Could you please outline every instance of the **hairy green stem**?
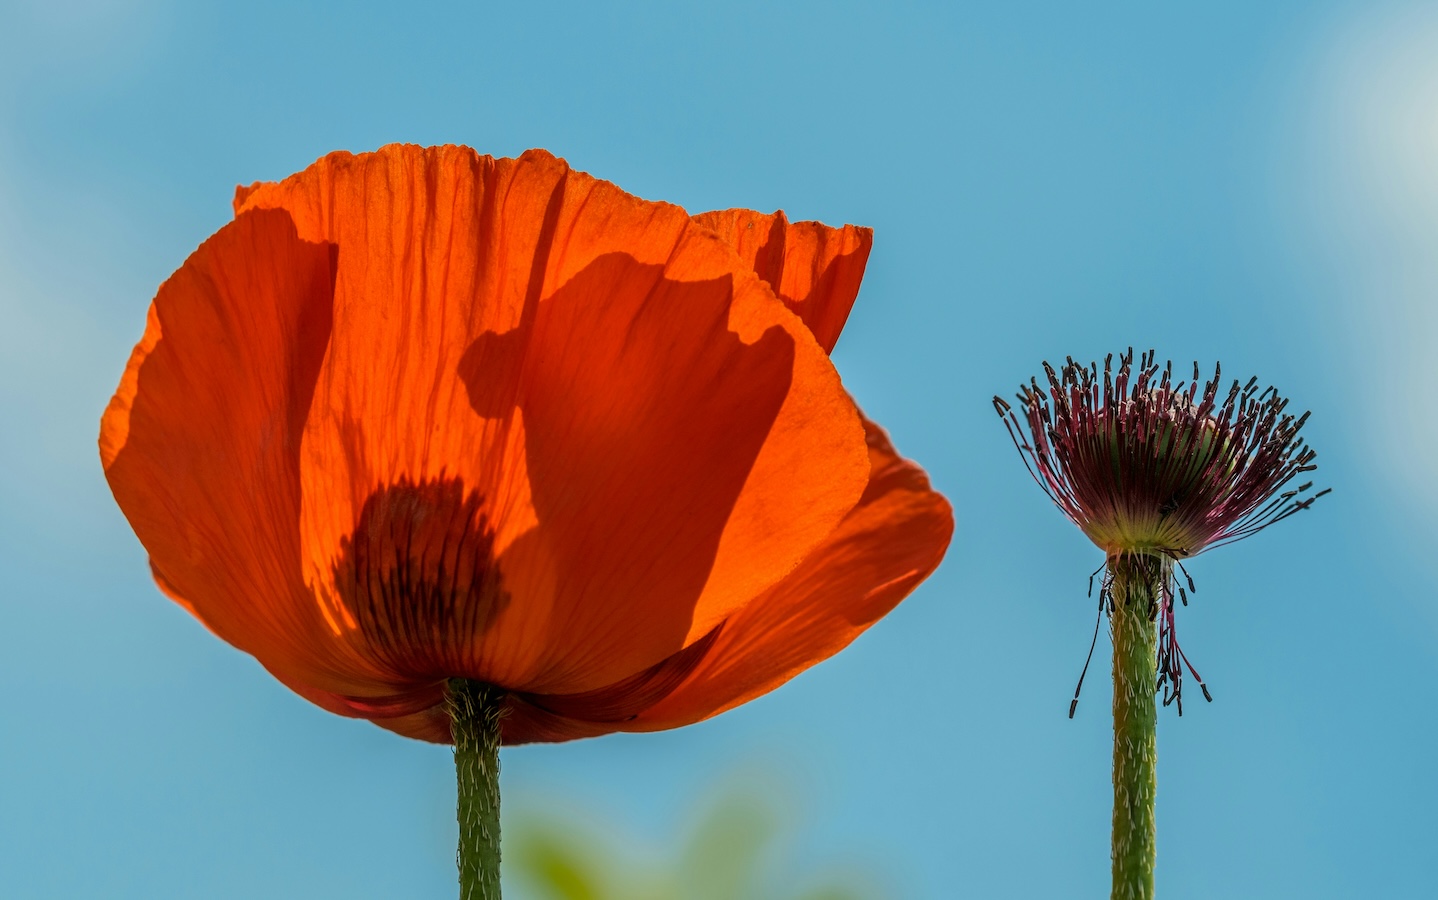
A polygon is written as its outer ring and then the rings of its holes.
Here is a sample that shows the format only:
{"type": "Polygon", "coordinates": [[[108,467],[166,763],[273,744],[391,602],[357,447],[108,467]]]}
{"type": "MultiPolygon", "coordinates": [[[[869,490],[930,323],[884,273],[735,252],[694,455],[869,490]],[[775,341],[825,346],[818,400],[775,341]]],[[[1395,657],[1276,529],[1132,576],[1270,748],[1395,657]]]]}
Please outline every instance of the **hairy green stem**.
{"type": "Polygon", "coordinates": [[[1112,900],[1151,900],[1154,896],[1156,757],[1157,624],[1161,585],[1171,563],[1157,556],[1111,557],[1113,607],[1110,620],[1113,654],[1113,714],[1114,718],[1112,852],[1112,900]]]}
{"type": "Polygon", "coordinates": [[[503,692],[486,684],[462,679],[451,679],[447,684],[446,706],[450,716],[457,776],[459,839],[457,857],[461,900],[500,900],[500,814],[499,776],[500,715],[503,703],[503,692]]]}

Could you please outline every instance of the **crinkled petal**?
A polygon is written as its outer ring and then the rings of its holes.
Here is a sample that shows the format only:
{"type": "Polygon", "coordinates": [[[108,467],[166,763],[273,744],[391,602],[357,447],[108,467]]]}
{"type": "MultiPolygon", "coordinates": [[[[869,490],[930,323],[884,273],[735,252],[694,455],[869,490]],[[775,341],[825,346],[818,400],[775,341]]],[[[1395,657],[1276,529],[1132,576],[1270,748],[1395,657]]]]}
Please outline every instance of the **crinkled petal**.
{"type": "MultiPolygon", "coordinates": [[[[425,689],[444,677],[463,676],[535,694],[583,694],[635,675],[691,644],[787,574],[832,530],[861,494],[868,468],[859,418],[818,342],[727,245],[673,206],[642,201],[538,151],[498,162],[465,149],[393,147],[362,156],[334,154],[287,181],[239,192],[240,211],[280,207],[294,217],[301,239],[337,246],[333,332],[300,442],[302,576],[334,640],[397,683],[425,689]]],[[[350,698],[383,705],[389,694],[350,698]]]]}
{"type": "Polygon", "coordinates": [[[243,214],[203,244],[160,289],[150,310],[146,330],[103,417],[100,439],[102,461],[113,493],[149,554],[156,583],[222,637],[281,671],[298,674],[338,691],[357,686],[341,676],[347,671],[363,684],[366,676],[330,654],[325,632],[300,576],[300,438],[331,329],[333,247],[301,239],[283,210],[243,214]]]}
{"type": "Polygon", "coordinates": [[[733,615],[716,631],[700,660],[675,658],[656,668],[655,681],[664,681],[664,695],[635,713],[631,705],[620,718],[571,701],[562,706],[542,698],[513,699],[504,726],[505,743],[562,741],[619,731],[652,731],[677,727],[709,718],[777,688],[802,671],[840,651],[903,599],[941,563],[954,527],[948,502],[931,488],[923,470],[898,455],[879,426],[866,422],[873,476],[862,499],[838,527],[792,574],[733,615]],[[669,678],[680,670],[686,674],[677,683],[669,678]]]}
{"type": "Polygon", "coordinates": [[[693,220],[717,233],[765,281],[784,304],[804,321],[826,352],[831,352],[841,333],[858,293],[872,245],[872,229],[847,225],[837,229],[814,221],[790,223],[782,211],[767,215],[741,208],[697,214],[693,220]]]}

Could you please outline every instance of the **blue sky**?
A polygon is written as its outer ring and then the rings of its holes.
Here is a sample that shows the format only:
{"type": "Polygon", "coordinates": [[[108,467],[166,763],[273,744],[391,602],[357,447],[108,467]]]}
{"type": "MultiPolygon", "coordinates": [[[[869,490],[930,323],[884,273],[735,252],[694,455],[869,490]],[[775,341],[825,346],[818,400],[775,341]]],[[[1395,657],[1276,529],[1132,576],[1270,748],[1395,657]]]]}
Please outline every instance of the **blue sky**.
{"type": "Polygon", "coordinates": [[[1434,601],[1438,330],[1438,14],[1389,2],[1172,5],[752,3],[543,5],[187,4],[166,0],[5,0],[0,6],[0,718],[0,892],[9,897],[387,898],[453,895],[452,771],[446,751],[326,714],[295,697],[160,595],[101,475],[94,435],[157,285],[227,218],[233,184],[288,175],[331,149],[367,150],[392,141],[464,143],[500,156],[541,145],[637,194],[697,209],[742,206],[876,228],[869,275],[834,359],[853,394],[955,503],[958,532],[941,572],[846,652],[764,699],[689,730],[505,751],[503,787],[510,809],[576,810],[660,851],[697,797],[729,778],[784,783],[804,823],[796,867],[839,861],[875,873],[896,898],[1100,897],[1107,890],[1108,736],[1104,651],[1075,721],[1064,716],[1093,620],[1084,580],[1101,558],[1029,481],[989,404],[1055,357],[1096,358],[1130,344],[1272,382],[1314,415],[1307,431],[1332,494],[1309,513],[1191,565],[1200,589],[1178,627],[1217,700],[1160,718],[1158,886],[1166,899],[1426,897],[1438,824],[1437,719],[1426,690],[1438,674],[1438,604],[1434,601]]]}

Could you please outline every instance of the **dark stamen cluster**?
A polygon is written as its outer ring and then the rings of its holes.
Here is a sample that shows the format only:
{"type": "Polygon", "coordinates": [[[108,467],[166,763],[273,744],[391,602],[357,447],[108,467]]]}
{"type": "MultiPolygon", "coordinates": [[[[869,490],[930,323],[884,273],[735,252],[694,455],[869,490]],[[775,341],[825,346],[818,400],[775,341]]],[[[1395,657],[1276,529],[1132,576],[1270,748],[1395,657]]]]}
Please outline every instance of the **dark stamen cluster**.
{"type": "MultiPolygon", "coordinates": [[[[1185,665],[1197,679],[1174,634],[1174,595],[1186,604],[1187,594],[1174,577],[1172,564],[1211,548],[1239,540],[1308,507],[1328,489],[1312,493],[1313,482],[1285,489],[1297,476],[1315,469],[1315,454],[1298,434],[1309,416],[1286,413],[1288,403],[1272,386],[1258,391],[1256,378],[1221,391],[1221,369],[1202,385],[1197,362],[1191,380],[1174,379],[1172,363],[1159,367],[1151,350],[1135,363],[1132,347],[1115,368],[1113,354],[1106,358],[1101,374],[1096,363],[1083,366],[1070,358],[1059,372],[1046,362],[1047,387],[1034,379],[1019,391],[1017,409],[997,396],[993,402],[1032,476],[1053,502],[1107,554],[1110,571],[1116,558],[1152,556],[1164,561],[1161,598],[1153,614],[1160,621],[1159,686],[1165,690],[1165,704],[1181,700],[1181,673],[1185,665]]],[[[1111,602],[1108,573],[1099,594],[1101,614],[1111,602]]]]}
{"type": "Polygon", "coordinates": [[[1294,417],[1285,412],[1288,403],[1272,386],[1258,393],[1256,377],[1243,386],[1236,380],[1220,401],[1220,370],[1200,389],[1197,363],[1192,381],[1174,380],[1171,363],[1160,370],[1150,350],[1135,368],[1131,348],[1115,372],[1110,354],[1100,376],[1096,362],[1086,367],[1069,360],[1059,373],[1046,362],[1047,390],[1035,380],[1018,393],[1019,410],[995,396],[994,403],[1036,481],[1071,520],[1107,553],[1147,552],[1179,559],[1248,536],[1311,505],[1324,491],[1308,495],[1312,481],[1280,493],[1297,475],[1314,469],[1315,452],[1298,436],[1309,414],[1294,417]]]}

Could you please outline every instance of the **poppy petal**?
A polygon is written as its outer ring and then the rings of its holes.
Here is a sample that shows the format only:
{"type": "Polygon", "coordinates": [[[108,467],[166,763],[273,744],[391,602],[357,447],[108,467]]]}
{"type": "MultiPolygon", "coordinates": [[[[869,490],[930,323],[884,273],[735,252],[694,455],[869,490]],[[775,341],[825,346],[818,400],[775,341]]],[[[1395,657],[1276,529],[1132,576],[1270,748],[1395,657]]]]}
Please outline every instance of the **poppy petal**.
{"type": "Polygon", "coordinates": [[[298,443],[329,334],[333,275],[332,247],[299,239],[290,217],[279,210],[243,214],[204,243],[160,289],[150,310],[146,330],[101,421],[100,450],[108,482],[150,556],[156,583],[221,637],[281,670],[325,668],[321,628],[300,581],[298,443]]]}
{"type": "Polygon", "coordinates": [[[832,352],[858,293],[872,245],[873,229],[846,225],[839,229],[811,221],[790,223],[782,210],[768,215],[741,208],[697,214],[692,219],[715,232],[769,285],[779,299],[804,321],[826,352],[832,352]]]}
{"type": "MultiPolygon", "coordinates": [[[[882,428],[865,420],[873,476],[861,501],[822,545],[788,577],[735,614],[708,638],[702,657],[695,659],[698,644],[655,667],[640,683],[647,690],[636,692],[633,684],[620,683],[593,694],[601,698],[625,697],[629,702],[626,712],[654,700],[635,715],[618,716],[608,699],[597,709],[587,708],[584,698],[509,697],[503,730],[505,744],[566,741],[620,731],[652,731],[678,727],[706,719],[775,689],[802,671],[838,652],[903,599],[940,564],[953,530],[952,510],[944,498],[932,490],[922,469],[897,455],[882,428]]],[[[412,737],[444,741],[445,722],[414,717],[378,723],[412,737]]]]}
{"type": "MultiPolygon", "coordinates": [[[[722,625],[703,638],[647,670],[599,690],[567,695],[541,695],[514,693],[506,695],[501,727],[504,744],[570,740],[612,732],[670,694],[702,661],[722,629],[722,625]]],[[[296,691],[326,709],[345,715],[370,717],[378,725],[408,737],[442,743],[450,741],[450,719],[436,700],[422,701],[409,708],[375,710],[339,697],[298,686],[296,691]]]]}
{"type": "Polygon", "coordinates": [[[790,572],[857,502],[869,470],[857,413],[816,339],[725,244],[673,206],[642,201],[538,151],[499,162],[462,148],[390,147],[359,157],[336,153],[281,184],[256,186],[237,195],[240,211],[282,207],[294,218],[301,238],[338,247],[333,333],[301,441],[301,534],[305,579],[334,635],[374,668],[417,687],[461,675],[537,694],[583,694],[639,673],[706,635],[735,610],[790,572]],[[398,582],[420,585],[423,603],[389,603],[398,582]],[[415,549],[405,561],[383,547],[386,534],[415,549]]]}
{"type": "Polygon", "coordinates": [[[920,467],[898,456],[885,433],[876,424],[865,422],[874,474],[861,501],[834,532],[793,573],[729,619],[708,654],[679,687],[622,729],[630,732],[667,729],[705,719],[773,690],[800,672],[838,652],[889,611],[935,570],[945,553],[954,527],[951,507],[931,486],[920,467]]]}

